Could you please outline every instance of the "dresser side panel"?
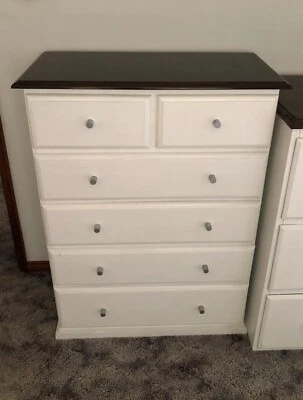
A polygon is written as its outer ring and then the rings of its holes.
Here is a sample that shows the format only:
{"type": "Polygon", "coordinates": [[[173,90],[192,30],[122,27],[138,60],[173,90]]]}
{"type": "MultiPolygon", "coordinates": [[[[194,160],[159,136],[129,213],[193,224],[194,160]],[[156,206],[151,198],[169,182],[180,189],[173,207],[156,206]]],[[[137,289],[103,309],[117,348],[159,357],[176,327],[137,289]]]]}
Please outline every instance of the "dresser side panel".
{"type": "Polygon", "coordinates": [[[259,335],[260,324],[263,314],[264,303],[271,272],[272,261],[274,254],[278,232],[279,218],[283,204],[293,153],[294,144],[297,136],[293,132],[278,116],[275,125],[275,126],[264,191],[263,200],[259,222],[256,244],[256,248],[253,265],[249,289],[245,319],[247,326],[249,337],[254,349],[256,349],[259,335]]]}

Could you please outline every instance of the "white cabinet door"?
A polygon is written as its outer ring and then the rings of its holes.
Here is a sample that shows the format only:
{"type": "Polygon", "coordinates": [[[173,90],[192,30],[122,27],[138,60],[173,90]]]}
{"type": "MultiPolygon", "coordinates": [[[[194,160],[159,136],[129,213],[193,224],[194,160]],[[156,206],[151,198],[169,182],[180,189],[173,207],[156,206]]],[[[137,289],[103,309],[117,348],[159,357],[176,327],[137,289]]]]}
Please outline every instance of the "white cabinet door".
{"type": "Polygon", "coordinates": [[[303,348],[303,294],[299,295],[271,295],[267,297],[264,315],[262,325],[259,346],[262,349],[282,349],[303,348]]]}
{"type": "Polygon", "coordinates": [[[221,199],[244,198],[259,199],[262,192],[267,158],[266,155],[238,156],[230,156],[222,155],[218,156],[152,155],[93,156],[85,155],[78,156],[56,155],[36,155],[36,163],[41,196],[44,200],[69,199],[152,199],[175,198],[216,198],[221,199]]]}
{"type": "Polygon", "coordinates": [[[303,139],[297,139],[291,170],[286,196],[284,208],[283,213],[283,218],[287,218],[291,219],[298,218],[303,218],[303,139]]]}
{"type": "Polygon", "coordinates": [[[58,306],[59,320],[60,326],[66,328],[97,327],[132,326],[192,325],[217,324],[241,324],[243,320],[247,290],[247,286],[230,286],[210,286],[206,287],[196,286],[188,286],[134,287],[130,286],[126,287],[94,288],[76,288],[62,289],[55,288],[56,301],[58,306]]]}
{"type": "Polygon", "coordinates": [[[273,269],[270,286],[270,290],[295,290],[303,292],[303,225],[282,225],[280,228],[277,246],[274,260],[273,269]]]}
{"type": "Polygon", "coordinates": [[[247,242],[254,243],[259,212],[259,203],[249,203],[189,204],[185,203],[181,204],[176,203],[144,204],[131,204],[85,205],[70,204],[66,205],[60,204],[42,204],[48,245],[122,244],[159,243],[186,243],[247,242]]]}

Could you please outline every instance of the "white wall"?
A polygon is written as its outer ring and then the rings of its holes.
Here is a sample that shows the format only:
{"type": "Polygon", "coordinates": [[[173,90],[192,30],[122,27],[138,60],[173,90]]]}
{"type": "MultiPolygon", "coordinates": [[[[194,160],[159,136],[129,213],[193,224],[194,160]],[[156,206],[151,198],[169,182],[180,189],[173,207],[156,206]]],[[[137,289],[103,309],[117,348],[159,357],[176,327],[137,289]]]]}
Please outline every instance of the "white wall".
{"type": "Polygon", "coordinates": [[[29,260],[38,260],[47,258],[35,180],[23,99],[21,91],[11,90],[10,86],[41,52],[48,50],[174,50],[242,50],[254,51],[280,73],[303,73],[303,48],[301,44],[303,32],[303,1],[296,0],[133,0],[0,0],[0,113],[2,117],[24,237],[29,260]]]}

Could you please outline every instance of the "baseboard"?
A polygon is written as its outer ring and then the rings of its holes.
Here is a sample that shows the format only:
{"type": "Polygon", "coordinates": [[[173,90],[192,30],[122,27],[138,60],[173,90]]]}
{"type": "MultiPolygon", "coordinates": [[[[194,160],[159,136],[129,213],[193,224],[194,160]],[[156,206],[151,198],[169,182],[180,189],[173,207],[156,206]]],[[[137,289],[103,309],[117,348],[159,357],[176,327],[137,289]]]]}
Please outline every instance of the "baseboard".
{"type": "Polygon", "coordinates": [[[26,267],[26,271],[29,272],[49,272],[50,270],[50,268],[49,261],[27,261],[26,267]]]}

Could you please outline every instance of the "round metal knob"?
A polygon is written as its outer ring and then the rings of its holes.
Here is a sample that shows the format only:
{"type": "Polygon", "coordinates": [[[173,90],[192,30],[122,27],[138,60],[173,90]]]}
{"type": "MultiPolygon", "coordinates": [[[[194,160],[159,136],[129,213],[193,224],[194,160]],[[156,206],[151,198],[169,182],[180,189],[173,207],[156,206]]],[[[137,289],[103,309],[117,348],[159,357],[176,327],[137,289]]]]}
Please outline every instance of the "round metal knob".
{"type": "Polygon", "coordinates": [[[200,314],[204,314],[205,313],[205,309],[204,306],[200,305],[198,308],[198,310],[200,314]]]}
{"type": "Polygon", "coordinates": [[[208,231],[212,231],[212,226],[211,222],[206,222],[205,225],[205,229],[208,231]]]}
{"type": "Polygon", "coordinates": [[[209,268],[207,264],[203,264],[205,265],[202,265],[202,270],[205,274],[208,273],[209,273],[209,268]]]}
{"type": "Polygon", "coordinates": [[[98,177],[96,176],[91,176],[89,181],[91,185],[95,185],[97,182],[98,181],[98,177]]]}
{"type": "Polygon", "coordinates": [[[104,271],[103,267],[99,266],[98,268],[97,266],[97,274],[98,276],[102,276],[104,271]]]}
{"type": "Polygon", "coordinates": [[[101,225],[99,224],[95,224],[94,227],[94,232],[96,233],[100,233],[101,229],[101,225]]]}
{"type": "Polygon", "coordinates": [[[214,119],[213,122],[213,126],[218,129],[219,128],[221,127],[221,123],[219,119],[214,119]]]}
{"type": "Polygon", "coordinates": [[[100,311],[100,315],[101,317],[105,317],[106,315],[106,309],[104,308],[103,307],[100,311]]]}
{"type": "Polygon", "coordinates": [[[215,175],[214,174],[210,174],[209,177],[210,184],[211,182],[212,184],[216,183],[217,180],[215,175]]]}
{"type": "Polygon", "coordinates": [[[88,129],[90,129],[94,127],[94,120],[90,119],[88,119],[85,124],[88,129]]]}

